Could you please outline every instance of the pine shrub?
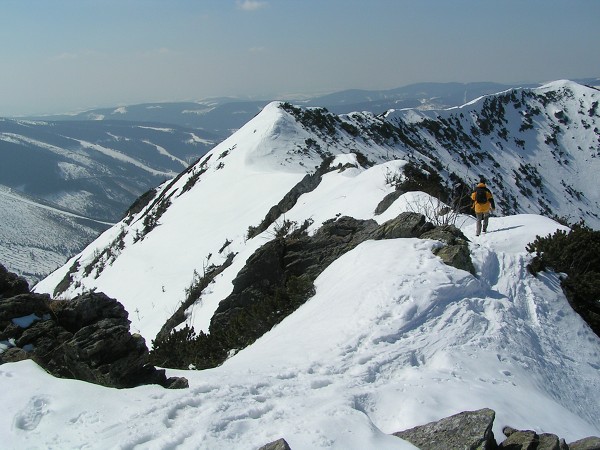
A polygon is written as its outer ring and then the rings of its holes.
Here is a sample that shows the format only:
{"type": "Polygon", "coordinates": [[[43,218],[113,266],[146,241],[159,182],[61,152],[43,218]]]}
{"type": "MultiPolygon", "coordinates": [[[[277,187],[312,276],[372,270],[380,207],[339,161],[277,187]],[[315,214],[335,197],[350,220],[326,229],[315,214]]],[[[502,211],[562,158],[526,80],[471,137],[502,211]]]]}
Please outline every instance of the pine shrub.
{"type": "Polygon", "coordinates": [[[590,326],[595,333],[600,336],[600,231],[593,230],[582,223],[573,226],[569,232],[558,230],[552,235],[541,237],[537,236],[535,241],[527,245],[527,251],[536,254],[528,268],[534,275],[543,270],[550,269],[567,275],[561,281],[561,285],[572,307],[590,326]]]}

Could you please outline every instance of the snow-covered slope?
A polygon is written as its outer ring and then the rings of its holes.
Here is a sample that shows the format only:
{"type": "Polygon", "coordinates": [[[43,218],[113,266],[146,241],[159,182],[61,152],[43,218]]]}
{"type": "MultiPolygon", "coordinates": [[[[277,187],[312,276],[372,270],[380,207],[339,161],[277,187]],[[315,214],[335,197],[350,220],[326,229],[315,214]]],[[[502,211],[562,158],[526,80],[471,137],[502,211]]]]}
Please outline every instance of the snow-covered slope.
{"type": "Polygon", "coordinates": [[[294,450],[321,448],[348,449],[406,449],[414,447],[388,434],[466,410],[489,407],[497,412],[494,428],[496,438],[501,441],[503,425],[558,434],[569,442],[586,436],[600,434],[600,340],[571,309],[560,291],[557,276],[546,274],[534,279],[524,267],[529,258],[522,248],[538,234],[548,234],[561,226],[536,214],[493,218],[489,233],[475,240],[473,220],[465,220],[462,229],[472,241],[471,250],[478,276],[445,265],[430,250],[437,242],[414,239],[367,241],[332,263],[316,281],[316,295],[263,337],[218,368],[202,371],[168,371],[189,378],[191,388],[173,392],[154,385],[119,391],[70,380],[55,380],[28,361],[0,366],[3,401],[0,428],[6,448],[109,448],[254,449],[283,436],[294,450]]]}
{"type": "Polygon", "coordinates": [[[189,169],[159,187],[154,197],[141,200],[127,217],[37,286],[36,290],[68,298],[86,290],[98,290],[120,300],[129,312],[133,328],[150,342],[185,299],[195,279],[215,266],[231,261],[185,311],[187,325],[206,332],[219,303],[233,291],[232,282],[255,251],[274,238],[285,221],[310,224],[309,233],[341,215],[384,222],[405,211],[430,213],[437,201],[423,192],[404,192],[381,215],[374,212],[409,163],[439,171],[442,180],[471,182],[486,168],[503,217],[493,217],[488,234],[475,238],[473,218],[458,215],[456,223],[469,239],[476,275],[445,265],[431,250],[443,244],[433,240],[403,239],[364,242],[329,265],[315,281],[315,295],[266,334],[215,369],[185,372],[191,389],[174,392],[151,386],[116,392],[71,381],[52,380],[27,362],[0,367],[7,394],[1,431],[15,447],[166,448],[255,448],[283,436],[294,449],[331,448],[411,448],[388,434],[467,409],[490,407],[498,412],[494,431],[500,439],[502,425],[555,433],[570,441],[600,432],[600,340],[568,305],[555,275],[543,274],[535,279],[527,270],[526,244],[563,226],[538,214],[542,200],[559,216],[565,207],[556,174],[574,190],[581,191],[581,203],[592,212],[584,217],[595,223],[593,176],[599,165],[591,147],[596,137],[598,91],[562,81],[558,86],[511,92],[481,99],[459,109],[438,112],[435,120],[419,112],[391,112],[384,118],[361,112],[339,117],[323,111],[273,103],[189,169]],[[543,186],[536,191],[510,174],[521,166],[543,186]],[[536,203],[514,202],[527,187],[536,203]],[[286,194],[298,186],[306,188],[292,202],[286,194]],[[276,211],[262,232],[249,234],[276,211]],[[15,384],[27,376],[29,388],[20,391],[15,384]],[[534,128],[518,131],[529,116],[534,128]],[[306,174],[321,173],[318,184],[306,174]],[[554,137],[544,142],[549,129],[554,137]]]}
{"type": "Polygon", "coordinates": [[[420,212],[431,203],[426,199],[401,197],[381,216],[374,215],[378,203],[395,188],[389,180],[400,175],[407,160],[439,171],[449,184],[459,177],[468,182],[475,181],[481,173],[488,174],[500,213],[537,213],[545,209],[559,216],[587,219],[592,226],[598,225],[598,192],[593,181],[600,167],[596,148],[599,92],[567,81],[537,89],[518,90],[483,98],[461,108],[438,112],[435,121],[423,112],[408,111],[390,112],[387,119],[362,112],[340,117],[319,110],[298,108],[273,102],[245,126],[206,155],[202,160],[173,180],[162,185],[153,201],[98,238],[95,242],[36,287],[37,292],[55,292],[66,297],[94,288],[122,301],[132,317],[133,328],[150,341],[185,298],[194,280],[211,265],[221,265],[230,253],[236,254],[233,262],[188,313],[197,330],[205,330],[219,302],[231,292],[231,283],[250,255],[274,235],[272,229],[285,219],[300,223],[312,219],[311,232],[327,221],[343,214],[360,219],[388,220],[407,208],[420,212]],[[342,168],[325,174],[315,190],[306,193],[265,232],[248,240],[248,228],[258,226],[272,206],[277,204],[286,193],[326,159],[331,168],[342,168]],[[559,108],[569,117],[567,126],[557,128],[558,119],[552,111],[559,108]],[[547,130],[553,126],[558,144],[543,142],[547,130]],[[520,132],[524,117],[530,117],[534,127],[520,132]],[[567,191],[580,197],[574,204],[567,191]]]}
{"type": "Polygon", "coordinates": [[[595,228],[600,227],[600,193],[596,175],[600,169],[600,91],[565,80],[561,80],[533,89],[519,89],[481,98],[463,106],[442,111],[396,111],[387,114],[387,119],[402,126],[410,124],[407,129],[418,134],[427,155],[439,161],[436,167],[442,166],[463,178],[474,178],[481,173],[488,179],[504,213],[531,212],[564,218],[572,224],[582,219],[595,228]]]}

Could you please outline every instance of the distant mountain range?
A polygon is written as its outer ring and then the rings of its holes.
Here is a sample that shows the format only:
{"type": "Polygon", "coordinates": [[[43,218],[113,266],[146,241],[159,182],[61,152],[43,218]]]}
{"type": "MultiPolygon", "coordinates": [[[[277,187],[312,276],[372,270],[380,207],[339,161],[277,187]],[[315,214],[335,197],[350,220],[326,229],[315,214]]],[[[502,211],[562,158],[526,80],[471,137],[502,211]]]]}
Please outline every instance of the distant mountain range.
{"type": "Polygon", "coordinates": [[[68,256],[79,250],[111,223],[118,221],[137,197],[180,172],[215,145],[214,136],[203,131],[143,122],[101,121],[41,121],[0,119],[0,252],[6,265],[33,283],[64,262],[68,256]]]}
{"type": "MultiPolygon", "coordinates": [[[[488,82],[475,82],[473,83],[420,83],[389,90],[346,90],[311,98],[290,98],[255,100],[246,100],[231,98],[216,98],[193,102],[150,103],[108,108],[95,109],[71,115],[61,115],[38,117],[39,120],[70,121],[95,120],[145,122],[162,123],[203,130],[217,140],[223,140],[246,123],[272,100],[281,100],[308,107],[323,107],[336,114],[342,114],[358,111],[368,111],[377,114],[392,109],[414,108],[419,109],[443,109],[464,104],[484,95],[494,94],[508,89],[520,87],[525,88],[536,87],[540,84],[504,84],[488,82]]],[[[599,79],[590,78],[583,80],[574,80],[580,84],[600,85],[599,79]]]]}

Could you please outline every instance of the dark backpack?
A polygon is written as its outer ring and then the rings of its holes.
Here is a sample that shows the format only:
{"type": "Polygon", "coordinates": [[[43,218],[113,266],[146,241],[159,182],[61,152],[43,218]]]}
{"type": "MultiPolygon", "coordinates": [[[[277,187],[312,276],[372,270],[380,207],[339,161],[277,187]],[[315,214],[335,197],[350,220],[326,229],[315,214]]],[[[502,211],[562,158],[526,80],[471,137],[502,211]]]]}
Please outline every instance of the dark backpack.
{"type": "Polygon", "coordinates": [[[488,202],[487,193],[487,189],[483,187],[477,187],[475,190],[475,199],[476,203],[480,204],[484,204],[488,202]]]}

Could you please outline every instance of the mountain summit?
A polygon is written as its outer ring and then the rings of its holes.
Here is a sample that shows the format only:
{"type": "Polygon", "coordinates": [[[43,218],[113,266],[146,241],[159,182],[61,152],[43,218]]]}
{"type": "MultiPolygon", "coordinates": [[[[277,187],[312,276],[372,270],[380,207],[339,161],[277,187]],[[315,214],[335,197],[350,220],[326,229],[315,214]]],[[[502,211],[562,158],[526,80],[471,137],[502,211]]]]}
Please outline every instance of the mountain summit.
{"type": "MultiPolygon", "coordinates": [[[[93,426],[98,446],[147,444],[159,447],[175,441],[187,448],[254,448],[283,436],[293,448],[411,448],[388,434],[465,410],[488,407],[498,412],[494,433],[501,436],[503,424],[555,433],[571,441],[600,431],[599,339],[570,307],[554,274],[533,277],[527,270],[526,243],[565,227],[539,213],[598,226],[598,194],[594,181],[600,162],[598,147],[599,91],[562,80],[537,89],[512,90],[481,98],[459,108],[433,112],[402,110],[379,116],[360,112],[339,116],[320,109],[275,102],[195,164],[133,205],[128,215],[34,289],[67,299],[86,291],[100,291],[123,302],[134,329],[149,341],[187,328],[215,340],[222,324],[243,330],[261,328],[239,314],[261,321],[249,300],[262,297],[255,289],[270,289],[273,298],[303,299],[282,317],[277,325],[241,346],[228,346],[225,363],[214,369],[187,373],[191,393],[153,394],[135,392],[130,395],[151,404],[143,410],[124,411],[93,426]],[[460,207],[479,175],[487,175],[501,217],[492,217],[489,233],[476,239],[471,216],[447,213],[444,202],[460,207]],[[446,264],[439,253],[453,245],[466,247],[471,266],[456,267],[446,264]],[[298,242],[309,249],[319,235],[345,247],[327,247],[327,252],[301,256],[298,242]],[[398,223],[422,214],[428,220],[410,225],[415,232],[403,234],[398,223]],[[427,235],[427,228],[454,224],[455,235],[427,235]],[[281,268],[287,290],[284,294],[275,272],[281,268]],[[239,294],[242,284],[252,289],[246,296],[239,294]],[[264,277],[250,271],[265,266],[264,277]]],[[[79,425],[73,422],[69,443],[77,446],[79,425]]],[[[69,401],[67,408],[87,417],[82,408],[69,401]]],[[[32,369],[24,363],[14,371],[27,375],[32,369]]]]}
{"type": "MultiPolygon", "coordinates": [[[[407,166],[419,168],[425,175],[409,190],[427,190],[426,184],[437,178],[439,187],[430,192],[452,202],[470,193],[469,187],[483,174],[488,178],[500,214],[541,213],[599,226],[600,192],[593,183],[600,166],[598,127],[600,92],[568,81],[559,81],[537,89],[512,90],[479,99],[461,107],[436,112],[390,111],[384,117],[362,112],[339,116],[317,108],[304,109],[284,103],[272,102],[256,117],[180,175],[156,189],[153,198],[141,198],[123,221],[110,229],[77,256],[37,286],[35,290],[69,297],[88,290],[99,290],[122,301],[131,313],[133,324],[146,339],[153,339],[184,297],[184,293],[209,266],[221,266],[231,254],[236,255],[226,273],[236,274],[251,254],[273,236],[273,227],[287,220],[300,224],[310,220],[309,234],[326,222],[340,216],[383,221],[404,210],[424,212],[438,200],[398,198],[383,215],[375,212],[382,199],[397,190],[407,166]],[[288,206],[271,209],[295,189],[296,198],[288,200],[288,206]],[[249,231],[262,225],[262,235],[249,238],[249,231]],[[313,174],[312,186],[305,180],[313,174]]],[[[230,287],[203,297],[203,308],[215,309],[230,287]]],[[[201,330],[207,330],[210,312],[197,323],[201,330]]]]}

